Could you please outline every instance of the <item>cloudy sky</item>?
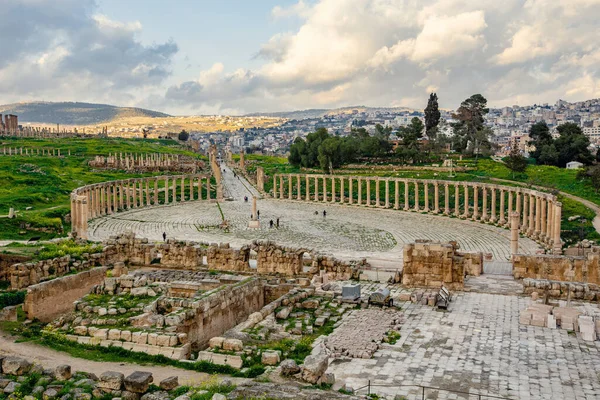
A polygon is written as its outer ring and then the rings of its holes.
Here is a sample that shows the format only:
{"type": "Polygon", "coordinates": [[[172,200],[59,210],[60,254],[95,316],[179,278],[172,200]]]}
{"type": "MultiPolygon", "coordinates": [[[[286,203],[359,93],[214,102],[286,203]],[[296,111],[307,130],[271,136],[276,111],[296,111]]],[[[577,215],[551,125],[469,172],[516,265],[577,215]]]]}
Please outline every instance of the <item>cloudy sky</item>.
{"type": "Polygon", "coordinates": [[[234,114],[355,105],[424,107],[429,92],[437,91],[441,107],[455,109],[463,99],[474,93],[482,93],[492,106],[554,102],[559,98],[574,101],[600,97],[600,0],[176,0],[3,0],[0,21],[0,103],[35,100],[96,102],[150,108],[178,115],[226,113],[234,114]]]}

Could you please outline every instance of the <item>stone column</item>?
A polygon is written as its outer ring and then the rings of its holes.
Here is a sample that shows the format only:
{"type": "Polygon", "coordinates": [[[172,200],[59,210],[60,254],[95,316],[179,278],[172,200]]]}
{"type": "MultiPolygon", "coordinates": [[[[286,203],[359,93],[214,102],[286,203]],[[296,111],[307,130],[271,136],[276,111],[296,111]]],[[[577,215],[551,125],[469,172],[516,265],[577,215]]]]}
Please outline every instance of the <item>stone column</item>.
{"type": "Polygon", "coordinates": [[[439,212],[439,185],[437,181],[435,182],[434,183],[434,208],[433,213],[438,214],[439,212]]]}
{"type": "Polygon", "coordinates": [[[508,215],[510,215],[511,229],[511,257],[518,253],[519,226],[520,213],[513,211],[508,215]]]}
{"type": "Polygon", "coordinates": [[[468,218],[469,216],[469,198],[468,185],[465,184],[464,187],[464,212],[463,216],[464,218],[468,218]]]}
{"type": "Polygon", "coordinates": [[[274,175],[273,178],[273,196],[274,198],[278,198],[277,181],[277,175],[274,175]]]}
{"type": "Polygon", "coordinates": [[[371,179],[367,177],[366,184],[366,205],[369,206],[371,205],[371,200],[370,183],[371,179]]]}
{"type": "Polygon", "coordinates": [[[284,187],[284,177],[283,175],[279,175],[279,197],[280,199],[284,199],[285,190],[284,187]]]}
{"type": "Polygon", "coordinates": [[[114,182],[112,185],[112,200],[113,212],[117,212],[118,210],[118,187],[118,183],[114,182]]]}
{"type": "Polygon", "coordinates": [[[315,177],[314,180],[314,185],[315,189],[314,200],[317,201],[319,200],[319,188],[318,183],[319,185],[318,177],[315,177]]]}
{"type": "Polygon", "coordinates": [[[362,204],[362,180],[359,176],[358,180],[357,185],[358,183],[358,189],[357,204],[360,205],[362,204]]]}
{"type": "Polygon", "coordinates": [[[125,208],[125,194],[124,181],[122,180],[120,181],[119,182],[119,210],[124,210],[125,208]]]}
{"type": "Polygon", "coordinates": [[[478,184],[473,186],[474,190],[474,210],[472,218],[474,220],[478,220],[479,218],[479,205],[478,200],[479,192],[479,188],[478,184]]]}
{"type": "Polygon", "coordinates": [[[529,226],[528,234],[529,236],[533,236],[535,231],[535,212],[536,200],[534,195],[530,193],[529,198],[529,222],[528,226],[529,226]]]}
{"type": "Polygon", "coordinates": [[[180,179],[181,179],[180,184],[180,190],[181,194],[180,197],[180,201],[183,202],[185,201],[185,176],[181,176],[180,179]]]}
{"type": "Polygon", "coordinates": [[[500,220],[498,220],[498,224],[503,225],[506,223],[506,219],[504,216],[504,189],[500,189],[500,220]]]}
{"type": "Polygon", "coordinates": [[[457,184],[455,184],[455,190],[454,213],[455,217],[460,217],[460,186],[457,184]]]}
{"type": "MultiPolygon", "coordinates": [[[[510,214],[513,210],[513,192],[512,190],[508,190],[507,194],[508,200],[508,206],[507,210],[508,214],[508,219],[503,223],[510,224],[510,214]]],[[[504,209],[505,208],[501,207],[501,220],[504,216],[504,209]]]]}
{"type": "Polygon", "coordinates": [[[536,239],[539,239],[541,236],[541,221],[542,211],[541,213],[542,205],[542,199],[539,195],[535,197],[536,201],[535,207],[536,205],[535,214],[535,230],[534,234],[536,239]]]}
{"type": "Polygon", "coordinates": [[[340,203],[343,204],[345,203],[345,182],[344,184],[345,179],[346,178],[342,177],[340,179],[340,203]]]}
{"type": "Polygon", "coordinates": [[[81,239],[86,240],[88,239],[88,218],[89,212],[87,198],[86,196],[79,196],[78,198],[79,210],[78,214],[82,217],[79,220],[79,231],[77,236],[81,239]]]}
{"type": "Polygon", "coordinates": [[[380,207],[380,178],[378,178],[380,177],[376,178],[376,200],[375,205],[376,207],[380,207]]]}
{"type": "MultiPolygon", "coordinates": [[[[189,200],[192,201],[194,200],[194,184],[195,176],[193,175],[189,177],[189,200]]],[[[148,183],[146,179],[146,185],[147,197],[148,202],[149,200],[148,187],[148,183]]]]}
{"type": "Polygon", "coordinates": [[[311,197],[310,190],[310,183],[309,176],[307,175],[305,175],[305,199],[306,201],[310,201],[311,197]]]}
{"type": "MultiPolygon", "coordinates": [[[[70,203],[71,231],[73,235],[74,236],[78,236],[78,226],[79,220],[77,198],[79,196],[74,193],[71,193],[70,198],[70,203]]],[[[1,115],[0,117],[0,123],[1,121],[1,115]]]]}
{"type": "Polygon", "coordinates": [[[446,181],[444,184],[444,195],[445,193],[444,214],[446,215],[450,215],[450,194],[449,185],[446,181]]]}
{"type": "Polygon", "coordinates": [[[410,207],[409,204],[409,187],[410,189],[409,183],[408,181],[404,181],[405,190],[404,191],[404,211],[408,211],[410,207]]]}
{"type": "Polygon", "coordinates": [[[288,175],[288,199],[291,200],[293,199],[293,180],[291,175],[288,175]]]}
{"type": "Polygon", "coordinates": [[[164,204],[168,204],[170,203],[169,198],[169,178],[167,177],[165,177],[164,182],[164,190],[163,188],[164,194],[164,204]]]}
{"type": "Polygon", "coordinates": [[[415,201],[414,210],[418,212],[419,212],[420,208],[419,203],[419,189],[418,182],[414,182],[415,190],[415,201]]]}
{"type": "Polygon", "coordinates": [[[298,175],[296,175],[297,191],[297,200],[302,200],[301,185],[301,177],[298,173],[298,175]]]}
{"type": "Polygon", "coordinates": [[[541,208],[540,212],[541,216],[540,225],[541,240],[545,241],[547,237],[547,225],[546,214],[547,202],[547,198],[543,198],[541,201],[541,208]]]}
{"type": "Polygon", "coordinates": [[[106,213],[108,214],[112,214],[111,199],[112,201],[112,194],[111,192],[112,186],[110,183],[106,183],[108,184],[105,184],[105,193],[106,205],[105,203],[106,209],[106,213]]]}
{"type": "Polygon", "coordinates": [[[332,176],[331,179],[331,197],[330,201],[333,203],[335,203],[336,199],[336,192],[335,177],[332,176]]]}
{"type": "Polygon", "coordinates": [[[527,233],[528,227],[529,217],[528,219],[529,206],[528,208],[529,195],[524,193],[523,192],[522,215],[522,224],[521,228],[524,233],[527,233]]]}
{"type": "Polygon", "coordinates": [[[424,207],[423,211],[425,212],[429,212],[429,186],[428,182],[424,182],[424,207]]]}
{"type": "Polygon", "coordinates": [[[327,194],[327,176],[323,176],[323,202],[326,202],[328,197],[327,194]]]}
{"type": "MultiPolygon", "coordinates": [[[[154,197],[153,204],[156,205],[158,204],[158,179],[154,178],[154,191],[153,195],[154,197]]],[[[200,200],[201,198],[201,194],[199,189],[199,198],[200,200]]],[[[199,187],[200,189],[200,181],[199,183],[199,187]]]]}
{"type": "MultiPolygon", "coordinates": [[[[149,186],[149,182],[150,178],[145,178],[144,181],[145,181],[146,201],[146,206],[150,206],[151,204],[150,190],[149,186]]],[[[194,180],[190,179],[190,194],[192,201],[193,199],[193,181],[194,180]]]]}
{"type": "Polygon", "coordinates": [[[547,224],[547,243],[551,245],[554,239],[554,217],[555,213],[554,200],[550,200],[550,201],[547,208],[548,208],[547,213],[548,211],[547,224]]]}
{"type": "Polygon", "coordinates": [[[554,214],[554,226],[553,249],[553,253],[557,255],[562,254],[562,243],[560,235],[561,235],[561,229],[562,207],[562,202],[556,202],[554,209],[555,213],[554,214]]]}
{"type": "Polygon", "coordinates": [[[483,221],[487,221],[488,219],[488,214],[487,187],[485,186],[483,187],[482,196],[483,196],[482,203],[482,213],[481,220],[483,221]]]}
{"type": "Polygon", "coordinates": [[[263,167],[257,167],[256,171],[257,175],[257,187],[259,191],[264,192],[264,171],[263,167]]]}
{"type": "Polygon", "coordinates": [[[210,200],[211,198],[211,186],[210,177],[209,175],[206,179],[206,184],[207,200],[210,200]]]}
{"type": "Polygon", "coordinates": [[[494,188],[491,188],[491,203],[492,201],[491,210],[491,217],[490,222],[495,223],[497,222],[497,218],[496,193],[496,187],[492,187],[494,188]]]}
{"type": "Polygon", "coordinates": [[[138,180],[135,179],[131,180],[132,188],[132,198],[133,196],[132,206],[133,208],[137,208],[138,207],[137,192],[137,181],[138,180]]]}
{"type": "Polygon", "coordinates": [[[515,211],[519,213],[521,215],[522,210],[521,206],[522,202],[522,199],[520,191],[516,190],[518,191],[515,191],[516,201],[516,206],[515,211]]]}
{"type": "Polygon", "coordinates": [[[353,181],[352,177],[350,177],[348,178],[349,184],[349,189],[348,204],[353,204],[353,181]]]}
{"type": "Polygon", "coordinates": [[[399,180],[395,179],[394,182],[395,187],[394,202],[394,209],[398,210],[399,208],[399,194],[400,196],[399,189],[399,180]]]}
{"type": "Polygon", "coordinates": [[[389,208],[390,207],[389,188],[389,179],[386,178],[385,181],[385,208],[389,208]]]}

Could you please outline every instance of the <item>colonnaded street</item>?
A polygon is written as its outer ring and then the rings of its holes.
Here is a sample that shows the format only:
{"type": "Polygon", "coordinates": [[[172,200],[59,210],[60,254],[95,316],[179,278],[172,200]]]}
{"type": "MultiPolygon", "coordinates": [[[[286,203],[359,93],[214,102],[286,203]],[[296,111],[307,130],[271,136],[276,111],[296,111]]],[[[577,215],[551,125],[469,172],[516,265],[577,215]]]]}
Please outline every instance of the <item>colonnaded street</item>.
{"type": "MultiPolygon", "coordinates": [[[[252,211],[252,196],[258,194],[251,184],[241,177],[235,177],[231,169],[225,167],[223,177],[224,196],[231,200],[218,203],[193,202],[138,209],[101,217],[90,222],[90,240],[101,240],[115,234],[131,231],[138,236],[158,241],[162,239],[163,232],[171,239],[216,242],[227,242],[234,246],[241,246],[255,239],[273,240],[280,244],[310,249],[317,248],[343,259],[356,258],[367,258],[374,266],[387,265],[401,260],[403,245],[419,239],[426,239],[444,242],[457,241],[462,250],[490,253],[495,261],[507,261],[510,251],[510,231],[492,225],[446,217],[393,210],[368,208],[364,206],[347,206],[301,202],[285,200],[259,199],[257,203],[261,221],[261,229],[249,229],[248,224],[252,211]],[[219,205],[229,225],[229,233],[218,228],[222,221],[219,205]],[[275,228],[269,228],[271,219],[275,228]],[[244,201],[246,195],[249,201],[244,201]]],[[[530,238],[521,238],[519,242],[520,252],[526,254],[536,253],[540,247],[530,238]]]]}

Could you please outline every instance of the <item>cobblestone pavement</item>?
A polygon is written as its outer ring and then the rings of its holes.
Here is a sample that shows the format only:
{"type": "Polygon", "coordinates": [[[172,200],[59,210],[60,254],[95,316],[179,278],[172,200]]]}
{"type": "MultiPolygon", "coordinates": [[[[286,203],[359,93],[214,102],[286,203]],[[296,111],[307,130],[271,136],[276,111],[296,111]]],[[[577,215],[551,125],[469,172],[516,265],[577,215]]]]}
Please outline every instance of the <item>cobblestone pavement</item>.
{"type": "MultiPolygon", "coordinates": [[[[336,387],[347,383],[354,388],[363,387],[370,380],[373,385],[372,393],[389,396],[404,395],[408,399],[421,399],[422,389],[400,386],[416,385],[501,396],[512,399],[600,399],[600,341],[586,342],[565,330],[519,325],[519,311],[530,305],[530,299],[525,297],[478,293],[457,293],[448,313],[427,306],[408,303],[401,304],[406,320],[401,329],[401,337],[395,345],[383,344],[372,359],[335,360],[327,370],[336,374],[336,387]]],[[[427,389],[425,399],[475,399],[478,397],[427,389]]],[[[596,305],[589,303],[583,306],[589,314],[600,313],[596,305]]]]}
{"type": "MultiPolygon", "coordinates": [[[[402,258],[402,249],[404,244],[420,239],[443,241],[456,240],[463,250],[491,253],[496,260],[506,260],[509,255],[510,231],[489,225],[439,216],[391,210],[266,199],[258,199],[261,224],[261,229],[251,229],[247,227],[251,214],[251,196],[256,191],[246,180],[234,178],[231,170],[227,169],[224,175],[224,193],[233,201],[222,201],[220,205],[226,220],[230,223],[231,229],[228,234],[217,227],[222,221],[217,203],[198,202],[180,203],[172,205],[137,209],[99,218],[90,223],[90,239],[101,240],[113,235],[131,230],[139,236],[161,241],[163,231],[170,238],[214,242],[228,242],[238,247],[255,239],[269,239],[283,245],[309,248],[331,253],[341,258],[368,258],[370,262],[391,263],[397,265],[402,258]],[[280,229],[269,229],[269,220],[276,222],[278,217],[280,221],[280,229]],[[322,216],[323,209],[327,211],[327,217],[322,216]],[[243,201],[244,196],[250,197],[248,202],[243,201]]],[[[540,247],[527,237],[519,240],[521,253],[535,253],[540,247]]]]}

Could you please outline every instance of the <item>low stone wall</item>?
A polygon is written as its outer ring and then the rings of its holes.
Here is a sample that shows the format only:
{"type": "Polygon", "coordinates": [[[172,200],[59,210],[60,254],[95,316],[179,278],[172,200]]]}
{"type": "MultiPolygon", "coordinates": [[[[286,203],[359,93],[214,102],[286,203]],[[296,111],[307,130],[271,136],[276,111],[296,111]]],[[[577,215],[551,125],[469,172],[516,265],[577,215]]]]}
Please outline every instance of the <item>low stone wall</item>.
{"type": "Polygon", "coordinates": [[[596,253],[589,253],[586,257],[572,256],[532,255],[517,254],[513,256],[513,274],[516,279],[526,278],[550,280],[560,282],[577,282],[593,284],[600,284],[600,254],[596,253]]]}
{"type": "Polygon", "coordinates": [[[560,299],[566,299],[570,296],[571,299],[591,301],[596,301],[600,300],[600,285],[577,282],[569,283],[571,282],[537,279],[524,278],[523,281],[523,293],[529,295],[537,291],[538,297],[543,297],[547,295],[549,298],[560,299]]]}
{"type": "Polygon", "coordinates": [[[465,274],[479,275],[482,271],[483,263],[483,253],[462,253],[458,251],[458,246],[454,243],[444,243],[424,241],[404,245],[404,263],[402,284],[412,287],[439,287],[443,285],[452,289],[463,289],[465,274]]]}
{"type": "Polygon", "coordinates": [[[44,322],[49,322],[55,317],[69,311],[74,308],[74,302],[89,293],[94,286],[103,282],[108,267],[98,267],[75,275],[71,275],[34,285],[28,287],[23,309],[27,314],[28,319],[32,320],[36,318],[44,322]]]}

